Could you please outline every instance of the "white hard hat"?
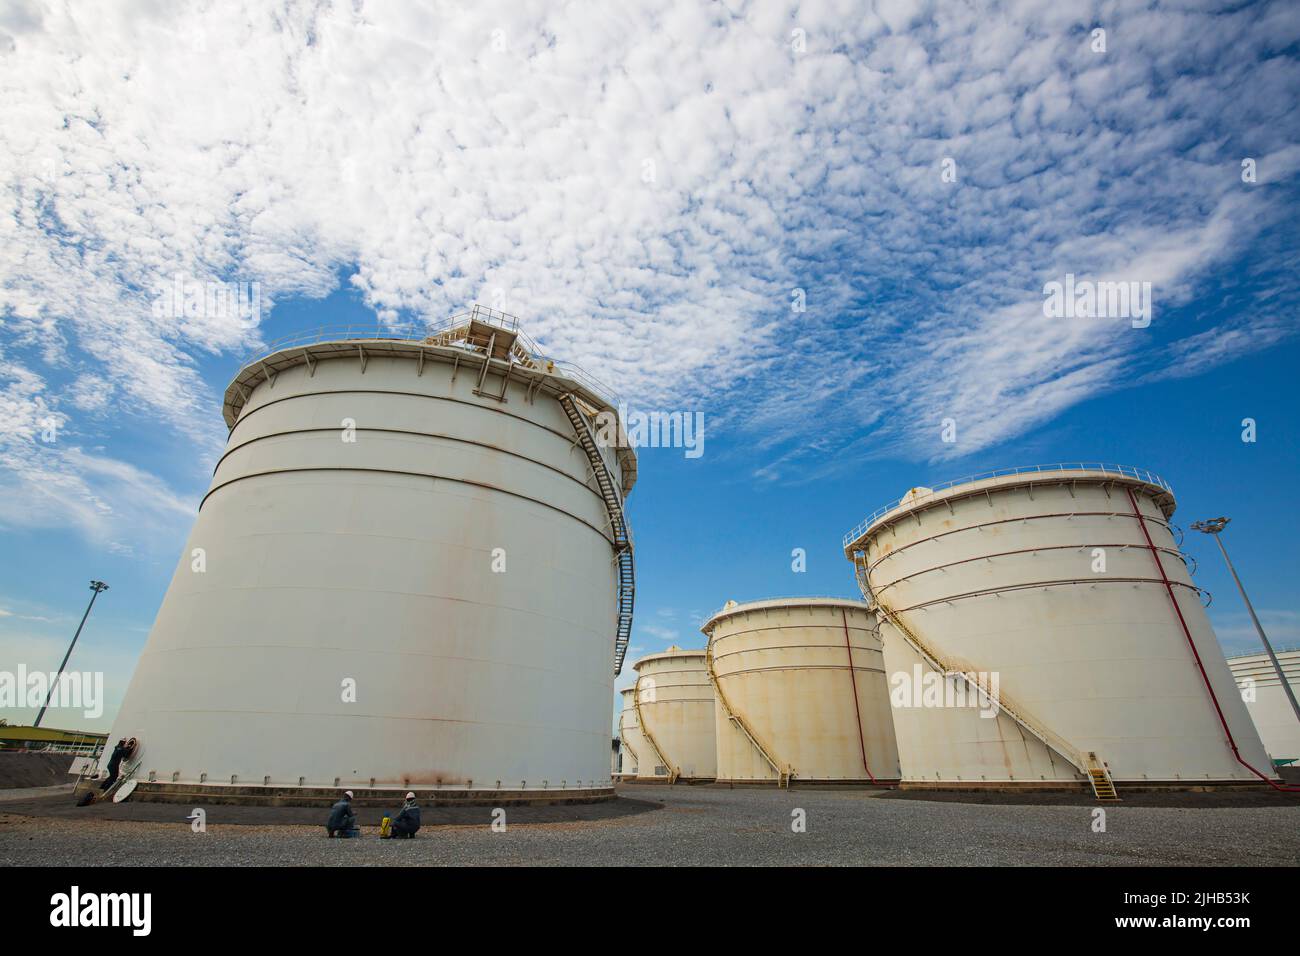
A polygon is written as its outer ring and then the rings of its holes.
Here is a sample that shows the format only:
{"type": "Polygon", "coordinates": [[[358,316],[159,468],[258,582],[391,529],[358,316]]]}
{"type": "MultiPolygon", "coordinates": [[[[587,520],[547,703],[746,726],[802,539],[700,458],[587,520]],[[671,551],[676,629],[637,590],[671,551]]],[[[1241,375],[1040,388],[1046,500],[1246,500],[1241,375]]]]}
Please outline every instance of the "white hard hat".
{"type": "Polygon", "coordinates": [[[352,791],[348,790],[344,791],[344,795],[349,799],[353,798],[354,795],[352,791]]]}
{"type": "Polygon", "coordinates": [[[414,800],[415,796],[414,792],[407,792],[405,799],[410,800],[414,800]]]}

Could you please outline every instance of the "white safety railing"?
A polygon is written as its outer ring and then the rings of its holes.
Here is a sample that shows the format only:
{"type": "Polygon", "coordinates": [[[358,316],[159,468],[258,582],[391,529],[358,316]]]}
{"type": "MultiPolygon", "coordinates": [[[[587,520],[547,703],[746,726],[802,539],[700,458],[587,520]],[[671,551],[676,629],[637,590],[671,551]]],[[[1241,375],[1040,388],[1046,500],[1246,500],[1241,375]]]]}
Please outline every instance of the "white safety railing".
{"type": "MultiPolygon", "coordinates": [[[[738,606],[748,603],[760,603],[768,607],[779,606],[781,601],[787,600],[798,601],[823,601],[832,602],[857,601],[858,599],[841,595],[794,595],[781,598],[767,598],[759,599],[753,602],[735,602],[738,606]]],[[[705,625],[730,609],[724,604],[699,622],[698,630],[702,630],[705,625]]]]}
{"type": "Polygon", "coordinates": [[[1017,467],[986,472],[951,480],[930,488],[923,494],[911,496],[911,492],[879,508],[860,522],[844,536],[842,546],[846,549],[863,535],[877,520],[900,506],[923,501],[932,495],[956,486],[981,480],[1043,472],[1074,471],[1100,472],[1138,480],[1157,486],[1173,494],[1172,486],[1161,477],[1147,470],[1133,466],[1096,462],[1069,462],[1017,467]]]}
{"type": "MultiPolygon", "coordinates": [[[[578,382],[615,409],[621,404],[618,393],[576,364],[551,358],[544,353],[533,339],[520,329],[518,317],[476,304],[471,311],[456,314],[448,318],[421,323],[385,324],[381,322],[326,325],[296,331],[273,341],[245,357],[240,367],[246,367],[271,354],[293,348],[333,341],[391,341],[419,343],[465,326],[471,320],[484,322],[515,333],[517,343],[543,368],[553,368],[555,373],[578,382]]],[[[478,351],[465,343],[452,341],[441,345],[478,351]]]]}

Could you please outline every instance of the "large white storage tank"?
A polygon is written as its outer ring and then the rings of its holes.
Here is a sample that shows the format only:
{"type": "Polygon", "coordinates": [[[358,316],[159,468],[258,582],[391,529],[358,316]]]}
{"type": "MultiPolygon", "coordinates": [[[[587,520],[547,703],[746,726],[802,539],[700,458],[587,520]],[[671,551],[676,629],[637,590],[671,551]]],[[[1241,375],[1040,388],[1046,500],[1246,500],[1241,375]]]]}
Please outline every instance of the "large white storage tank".
{"type": "Polygon", "coordinates": [[[637,779],[671,782],[713,780],[716,776],[716,742],[714,726],[714,694],[708,675],[704,650],[672,646],[665,651],[645,656],[634,664],[637,674],[635,702],[637,722],[649,752],[639,755],[637,779]]]}
{"type": "MultiPolygon", "coordinates": [[[[1300,766],[1300,724],[1273,666],[1266,653],[1234,656],[1227,661],[1265,749],[1273,760],[1287,765],[1300,766]]],[[[1276,655],[1293,693],[1300,697],[1300,648],[1277,650],[1276,655]]]]}
{"type": "Polygon", "coordinates": [[[718,703],[715,708],[719,781],[754,783],[822,782],[897,783],[900,772],[879,632],[874,615],[863,602],[831,598],[780,598],[742,603],[730,602],[701,627],[708,639],[707,660],[718,703]]]}
{"type": "Polygon", "coordinates": [[[1259,777],[1234,757],[1233,743],[1245,764],[1270,774],[1266,755],[1238,693],[1169,524],[1176,502],[1168,484],[1147,472],[1122,466],[1056,465],[996,473],[931,489],[917,489],[860,523],[843,541],[865,596],[879,608],[905,786],[1052,786],[1093,784],[1101,796],[1110,787],[1259,782],[1259,777]],[[998,708],[982,695],[994,690],[998,708]]]}
{"type": "Polygon", "coordinates": [[[639,765],[643,754],[647,755],[651,753],[650,746],[641,733],[636,708],[636,689],[634,685],[620,691],[622,708],[619,719],[619,777],[633,780],[638,774],[639,765]]]}
{"type": "Polygon", "coordinates": [[[112,730],[141,741],[138,796],[181,799],[203,788],[213,799],[326,798],[336,788],[471,793],[611,795],[609,705],[632,614],[631,545],[621,503],[636,479],[634,453],[596,441],[595,414],[613,414],[616,402],[583,374],[542,357],[509,317],[478,308],[418,338],[339,338],[327,331],[281,347],[243,369],[226,392],[225,417],[231,433],[112,730]]]}

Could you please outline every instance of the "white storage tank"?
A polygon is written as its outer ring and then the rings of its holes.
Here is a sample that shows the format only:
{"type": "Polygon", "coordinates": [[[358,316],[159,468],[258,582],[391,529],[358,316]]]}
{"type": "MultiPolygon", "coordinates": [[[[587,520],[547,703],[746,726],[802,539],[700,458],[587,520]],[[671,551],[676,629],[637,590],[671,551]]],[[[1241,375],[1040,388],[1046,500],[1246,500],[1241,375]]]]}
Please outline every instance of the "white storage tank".
{"type": "Polygon", "coordinates": [[[622,706],[619,717],[619,776],[624,779],[634,779],[638,774],[639,765],[642,755],[651,753],[649,745],[640,731],[636,707],[636,687],[624,688],[620,693],[622,706]]]}
{"type": "MultiPolygon", "coordinates": [[[[1235,656],[1227,660],[1265,749],[1274,761],[1300,767],[1300,721],[1293,710],[1276,672],[1266,653],[1235,656]]],[[[1293,693],[1300,697],[1300,648],[1274,651],[1293,693]]]]}
{"type": "Polygon", "coordinates": [[[704,650],[672,646],[665,651],[645,656],[636,662],[635,709],[642,737],[648,745],[648,753],[639,754],[637,779],[671,782],[713,780],[716,776],[716,743],[714,725],[714,696],[707,670],[704,650]]]}
{"type": "Polygon", "coordinates": [[[874,615],[863,602],[833,598],[800,597],[727,604],[701,627],[708,639],[707,660],[716,695],[717,774],[719,781],[752,783],[825,782],[872,784],[896,784],[900,771],[879,634],[874,615]]]}
{"type": "Polygon", "coordinates": [[[1218,645],[1169,523],[1176,504],[1169,485],[1143,470],[1109,465],[1053,465],[991,474],[914,492],[875,513],[845,537],[845,555],[853,562],[865,597],[879,608],[904,786],[1093,786],[1102,798],[1110,787],[1250,783],[1261,779],[1243,763],[1269,775],[1268,761],[1218,645]]]}
{"type": "Polygon", "coordinates": [[[479,308],[419,337],[338,338],[328,330],[279,347],[243,369],[226,392],[227,443],[112,730],[141,742],[138,797],[183,799],[205,790],[211,798],[327,800],[340,787],[429,793],[611,796],[609,704],[631,621],[631,542],[621,506],[636,477],[633,451],[596,441],[596,414],[613,415],[617,401],[582,373],[544,358],[508,316],[479,308]]]}

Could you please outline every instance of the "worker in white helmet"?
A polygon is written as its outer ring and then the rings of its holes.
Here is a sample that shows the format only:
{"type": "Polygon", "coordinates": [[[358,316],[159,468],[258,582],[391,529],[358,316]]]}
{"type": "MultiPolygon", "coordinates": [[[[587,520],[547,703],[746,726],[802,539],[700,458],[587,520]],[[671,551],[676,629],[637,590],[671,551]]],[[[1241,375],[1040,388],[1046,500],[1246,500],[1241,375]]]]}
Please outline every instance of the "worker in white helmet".
{"type": "Polygon", "coordinates": [[[403,806],[391,823],[390,836],[396,838],[412,838],[420,828],[421,824],[420,809],[417,804],[414,792],[407,792],[403,806]]]}
{"type": "Polygon", "coordinates": [[[353,792],[349,790],[344,792],[343,797],[333,805],[326,826],[328,837],[352,838],[359,837],[360,833],[351,803],[353,792]]]}

